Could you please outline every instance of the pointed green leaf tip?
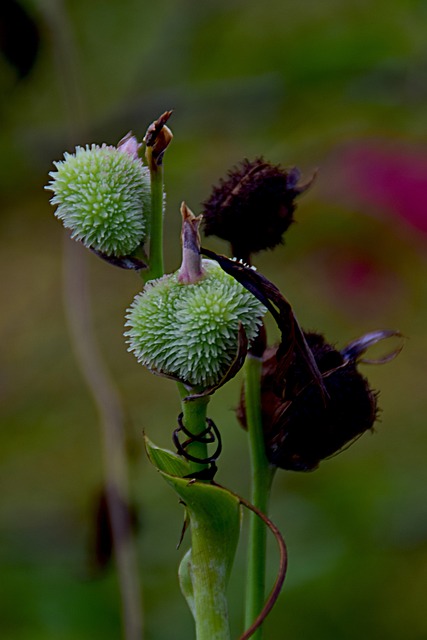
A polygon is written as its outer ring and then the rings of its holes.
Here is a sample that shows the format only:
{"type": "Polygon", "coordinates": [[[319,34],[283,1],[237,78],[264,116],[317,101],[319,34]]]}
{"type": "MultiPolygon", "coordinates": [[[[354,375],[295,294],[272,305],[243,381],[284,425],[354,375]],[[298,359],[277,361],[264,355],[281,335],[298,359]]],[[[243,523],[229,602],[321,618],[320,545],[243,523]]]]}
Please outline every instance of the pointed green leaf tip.
{"type": "Polygon", "coordinates": [[[51,203],[58,206],[55,214],[72,233],[72,238],[80,241],[86,246],[112,256],[125,256],[130,254],[144,241],[149,217],[150,199],[150,183],[149,172],[135,153],[130,152],[128,144],[118,148],[106,145],[98,146],[94,144],[76,148],[75,154],[64,153],[64,161],[55,162],[56,171],[49,172],[52,179],[46,188],[54,193],[51,203]]]}
{"type": "Polygon", "coordinates": [[[177,454],[165,449],[161,448],[156,445],[148,438],[144,436],[146,451],[151,463],[160,471],[170,475],[182,478],[188,475],[190,471],[188,461],[177,454]]]}
{"type": "Polygon", "coordinates": [[[135,299],[128,311],[126,326],[131,327],[126,333],[130,347],[139,361],[153,371],[178,378],[186,385],[206,388],[219,382],[227,371],[236,355],[238,344],[238,328],[241,321],[249,342],[256,336],[266,310],[258,300],[231,276],[227,274],[213,261],[203,259],[202,266],[204,275],[198,282],[190,284],[180,283],[178,272],[147,283],[144,289],[135,299]]]}

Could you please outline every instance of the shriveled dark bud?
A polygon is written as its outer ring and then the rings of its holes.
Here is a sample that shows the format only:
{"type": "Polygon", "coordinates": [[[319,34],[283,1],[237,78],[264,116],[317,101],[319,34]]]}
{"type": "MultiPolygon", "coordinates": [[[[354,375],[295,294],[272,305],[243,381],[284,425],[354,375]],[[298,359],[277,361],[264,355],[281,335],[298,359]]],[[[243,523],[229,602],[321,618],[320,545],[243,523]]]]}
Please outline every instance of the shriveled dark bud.
{"type": "Polygon", "coordinates": [[[154,171],[162,165],[164,153],[169,145],[173,138],[173,134],[166,124],[172,114],[172,111],[166,111],[155,121],[149,126],[144,137],[144,142],[146,145],[146,155],[147,163],[151,171],[154,171]]]}
{"type": "Polygon", "coordinates": [[[219,186],[215,187],[209,199],[203,203],[203,225],[206,236],[215,235],[231,243],[232,252],[235,257],[248,261],[251,253],[273,248],[282,242],[282,236],[294,220],[295,198],[309,187],[309,184],[297,185],[301,174],[297,168],[286,170],[258,158],[251,162],[244,160],[241,164],[229,171],[227,179],[221,180],[219,186]]]}
{"type": "MultiPolygon", "coordinates": [[[[358,372],[356,359],[347,359],[318,333],[306,333],[305,337],[320,371],[328,397],[321,393],[319,386],[307,381],[305,364],[295,357],[287,370],[286,379],[278,379],[277,372],[281,367],[277,360],[277,347],[270,348],[264,353],[261,391],[262,395],[262,415],[267,455],[271,463],[284,469],[299,471],[314,470],[322,460],[338,452],[366,431],[372,429],[377,415],[377,394],[370,387],[367,380],[358,372]]],[[[245,427],[243,398],[237,416],[245,427]]]]}
{"type": "Polygon", "coordinates": [[[131,531],[135,532],[139,531],[140,525],[137,510],[134,505],[129,505],[122,500],[115,492],[108,495],[107,489],[103,489],[96,497],[94,503],[93,520],[89,552],[90,569],[94,574],[106,569],[112,558],[114,549],[113,530],[111,514],[112,506],[120,517],[122,531],[122,535],[128,536],[131,531]]]}

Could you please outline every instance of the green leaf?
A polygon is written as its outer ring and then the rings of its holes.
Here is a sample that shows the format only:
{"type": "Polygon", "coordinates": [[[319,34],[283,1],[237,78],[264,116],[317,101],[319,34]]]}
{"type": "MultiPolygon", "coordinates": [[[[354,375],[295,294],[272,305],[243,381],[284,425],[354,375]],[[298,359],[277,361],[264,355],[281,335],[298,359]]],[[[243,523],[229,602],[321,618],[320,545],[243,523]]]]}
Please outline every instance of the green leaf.
{"type": "Polygon", "coordinates": [[[165,479],[176,491],[186,506],[192,528],[192,537],[202,535],[204,540],[204,546],[210,558],[204,559],[208,562],[216,557],[220,558],[225,571],[224,575],[225,583],[228,579],[237,545],[240,532],[240,500],[224,488],[198,481],[194,482],[186,478],[173,477],[162,472],[165,479]]]}
{"type": "Polygon", "coordinates": [[[185,555],[180,567],[180,581],[182,590],[195,619],[196,624],[197,640],[225,640],[229,639],[228,611],[226,597],[226,589],[236,551],[240,533],[241,511],[238,497],[217,485],[183,477],[189,474],[188,463],[172,452],[159,448],[146,438],[146,447],[149,458],[184,503],[191,527],[191,550],[185,555]]]}
{"type": "Polygon", "coordinates": [[[195,618],[197,635],[198,640],[225,640],[229,637],[226,589],[237,547],[240,531],[240,500],[222,487],[197,481],[190,481],[186,478],[177,478],[162,472],[165,479],[175,490],[185,504],[190,519],[192,548],[191,555],[187,554],[181,567],[181,587],[195,618]]]}
{"type": "Polygon", "coordinates": [[[149,438],[145,436],[145,445],[147,454],[152,464],[160,471],[172,476],[183,477],[189,474],[190,471],[188,462],[185,459],[173,452],[156,446],[149,438]]]}

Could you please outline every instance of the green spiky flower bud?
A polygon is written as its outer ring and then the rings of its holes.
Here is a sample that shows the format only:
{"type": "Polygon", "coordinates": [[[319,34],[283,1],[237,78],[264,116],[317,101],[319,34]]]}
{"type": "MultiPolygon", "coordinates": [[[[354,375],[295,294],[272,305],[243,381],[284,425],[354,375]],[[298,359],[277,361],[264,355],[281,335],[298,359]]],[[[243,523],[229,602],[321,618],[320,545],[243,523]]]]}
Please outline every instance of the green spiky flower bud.
{"type": "Polygon", "coordinates": [[[135,299],[128,311],[126,324],[130,329],[125,334],[128,338],[129,350],[133,352],[139,361],[153,371],[176,377],[189,386],[207,388],[220,382],[236,356],[239,324],[241,321],[249,342],[255,337],[261,324],[261,320],[266,310],[258,300],[232,277],[225,273],[214,261],[202,260],[202,277],[192,284],[180,281],[178,272],[147,283],[143,291],[135,299]]]}
{"type": "Polygon", "coordinates": [[[173,377],[192,387],[207,389],[223,383],[234,367],[234,362],[241,359],[241,327],[250,343],[257,333],[266,310],[254,296],[231,276],[224,272],[215,261],[201,259],[199,229],[201,217],[196,217],[186,205],[182,202],[182,265],[177,272],[147,283],[143,291],[137,295],[128,311],[126,326],[131,327],[126,333],[130,347],[139,361],[154,372],[173,377]]]}
{"type": "Polygon", "coordinates": [[[46,188],[54,193],[51,203],[58,206],[55,214],[71,232],[71,237],[82,242],[86,246],[110,256],[127,256],[144,242],[147,231],[150,202],[150,183],[149,172],[138,156],[138,144],[135,137],[128,134],[117,147],[93,144],[84,148],[77,146],[74,154],[65,153],[63,161],[55,162],[56,171],[49,172],[52,179],[46,188]]]}

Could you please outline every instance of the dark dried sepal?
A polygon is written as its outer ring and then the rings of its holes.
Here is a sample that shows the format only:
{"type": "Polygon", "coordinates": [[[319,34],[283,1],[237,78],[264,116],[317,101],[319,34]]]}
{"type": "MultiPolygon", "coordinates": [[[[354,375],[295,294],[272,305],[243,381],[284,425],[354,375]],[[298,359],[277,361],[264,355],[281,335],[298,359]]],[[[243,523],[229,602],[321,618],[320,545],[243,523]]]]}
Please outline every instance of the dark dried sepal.
{"type": "Polygon", "coordinates": [[[299,186],[300,172],[296,167],[286,170],[265,161],[260,157],[251,162],[244,160],[241,164],[230,171],[226,180],[221,180],[219,186],[215,187],[209,199],[203,203],[203,225],[206,236],[214,235],[230,242],[234,256],[249,261],[250,254],[273,248],[283,242],[283,235],[294,221],[295,198],[307,189],[312,182],[299,186]]]}
{"type": "Polygon", "coordinates": [[[303,379],[307,382],[314,382],[318,387],[322,395],[327,398],[327,392],[317,365],[310,348],[306,342],[304,334],[293,312],[291,305],[284,297],[276,286],[264,276],[252,268],[202,247],[200,252],[207,257],[216,260],[223,270],[233,277],[265,305],[273,316],[281,333],[281,342],[277,354],[278,375],[283,379],[295,352],[297,352],[305,369],[303,379]]]}
{"type": "Polygon", "coordinates": [[[91,251],[100,258],[105,261],[112,265],[123,269],[139,271],[148,268],[147,264],[135,256],[130,255],[128,256],[116,256],[108,255],[97,250],[93,248],[90,248],[91,251]]]}

